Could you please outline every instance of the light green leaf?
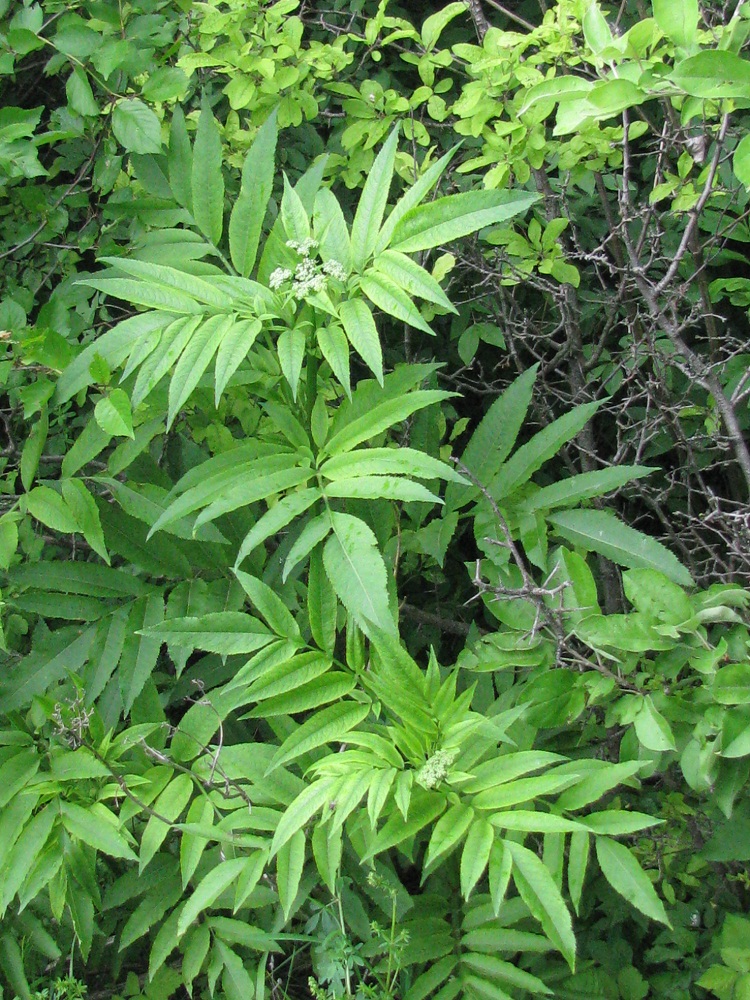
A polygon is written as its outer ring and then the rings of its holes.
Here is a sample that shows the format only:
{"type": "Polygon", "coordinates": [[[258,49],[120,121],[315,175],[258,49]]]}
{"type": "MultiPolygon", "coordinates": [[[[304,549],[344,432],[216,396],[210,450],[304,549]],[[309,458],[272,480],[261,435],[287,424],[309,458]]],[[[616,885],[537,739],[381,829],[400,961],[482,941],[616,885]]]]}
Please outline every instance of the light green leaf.
{"type": "Polygon", "coordinates": [[[750,96],[750,61],[734,53],[717,49],[706,49],[695,55],[677,62],[674,69],[668,78],[678,89],[689,95],[705,99],[741,98],[750,96]]]}
{"type": "Polygon", "coordinates": [[[618,488],[628,482],[648,475],[658,470],[654,467],[630,466],[616,467],[616,466],[573,476],[538,490],[523,502],[523,511],[548,510],[576,505],[584,500],[601,496],[618,488]]]}
{"type": "Polygon", "coordinates": [[[170,824],[175,822],[189,801],[194,787],[192,779],[188,774],[179,773],[160,794],[153,806],[154,812],[159,815],[150,815],[141,838],[139,865],[139,872],[143,871],[164,841],[171,829],[170,824]]]}
{"type": "Polygon", "coordinates": [[[274,637],[258,619],[241,612],[226,611],[209,613],[199,617],[189,617],[169,619],[160,624],[143,629],[138,633],[178,646],[183,645],[226,656],[253,652],[268,644],[274,637]]]}
{"type": "Polygon", "coordinates": [[[637,738],[644,748],[658,752],[677,750],[673,734],[669,723],[657,710],[650,695],[646,695],[642,700],[641,706],[634,719],[634,726],[637,738]]]}
{"type": "Polygon", "coordinates": [[[170,186],[177,202],[182,206],[192,210],[192,165],[193,155],[186,127],[184,114],[180,105],[176,104],[173,109],[169,140],[168,161],[168,171],[170,186]]]}
{"type": "Polygon", "coordinates": [[[416,296],[439,306],[449,312],[457,314],[457,310],[450,301],[439,284],[431,274],[405,254],[392,250],[385,250],[374,259],[374,267],[396,284],[412,297],[416,296]]]}
{"type": "Polygon", "coordinates": [[[655,21],[664,34],[682,48],[691,48],[695,42],[700,14],[698,0],[653,0],[653,12],[655,21]]]}
{"type": "Polygon", "coordinates": [[[321,474],[333,481],[354,477],[380,475],[404,475],[427,479],[439,478],[464,484],[466,480],[447,464],[424,453],[408,447],[398,448],[368,448],[340,454],[324,462],[320,468],[321,474]]]}
{"type": "Polygon", "coordinates": [[[351,398],[350,370],[349,361],[349,343],[343,331],[336,324],[325,327],[318,327],[315,332],[318,344],[325,359],[329,364],[334,375],[343,387],[347,397],[351,398]]]}
{"type": "Polygon", "coordinates": [[[328,515],[333,532],[326,542],[323,551],[323,563],[329,579],[341,602],[355,618],[364,632],[370,625],[374,625],[388,633],[395,633],[395,624],[391,615],[388,601],[386,569],[373,532],[361,519],[345,513],[330,511],[328,515]]]}
{"type": "Polygon", "coordinates": [[[239,570],[235,570],[235,576],[252,603],[268,624],[278,636],[294,639],[300,639],[300,629],[295,619],[286,606],[278,596],[269,586],[259,579],[239,570]]]}
{"type": "Polygon", "coordinates": [[[316,195],[313,219],[314,236],[318,242],[321,259],[325,262],[333,260],[342,265],[347,276],[351,273],[351,245],[349,233],[342,209],[336,197],[329,188],[322,188],[316,195]]]}
{"type": "Polygon", "coordinates": [[[533,474],[558,453],[561,447],[577,435],[591,418],[601,404],[597,401],[578,406],[549,424],[518,449],[498,471],[489,486],[490,492],[497,501],[506,497],[529,480],[533,474]]]}
{"type": "Polygon", "coordinates": [[[288,918],[298,891],[304,865],[306,840],[303,829],[297,829],[288,840],[278,848],[276,858],[277,882],[277,888],[284,915],[288,918]]]}
{"type": "Polygon", "coordinates": [[[447,398],[449,394],[436,390],[418,390],[395,398],[387,398],[382,403],[375,402],[365,413],[353,419],[330,437],[321,450],[320,457],[335,456],[348,451],[367,440],[374,438],[388,428],[406,419],[418,410],[447,398]]]}
{"type": "Polygon", "coordinates": [[[49,420],[46,404],[42,409],[38,420],[28,435],[23,447],[20,463],[21,480],[24,490],[29,491],[36,476],[40,460],[47,438],[49,427],[49,420]]]}
{"type": "Polygon", "coordinates": [[[221,239],[223,223],[224,185],[222,170],[222,144],[218,126],[207,102],[204,101],[199,115],[193,151],[191,183],[192,195],[193,216],[198,227],[216,247],[221,239]]]}
{"type": "Polygon", "coordinates": [[[280,216],[288,240],[303,244],[310,235],[310,223],[307,210],[297,191],[289,183],[288,178],[284,174],[284,189],[280,209],[280,216]]]}
{"type": "Polygon", "coordinates": [[[571,969],[574,970],[576,944],[570,914],[550,872],[536,854],[527,848],[512,841],[506,840],[503,847],[511,854],[513,861],[513,878],[519,893],[533,915],[541,924],[546,935],[566,960],[571,969]]]}
{"type": "Polygon", "coordinates": [[[590,845],[590,835],[584,831],[572,833],[570,839],[567,879],[569,893],[574,910],[578,915],[588,861],[590,845]]]}
{"type": "Polygon", "coordinates": [[[419,501],[442,504],[441,499],[420,484],[401,478],[392,476],[359,476],[349,479],[338,479],[325,486],[325,495],[332,498],[369,499],[382,499],[406,501],[419,501]]]}
{"type": "Polygon", "coordinates": [[[53,530],[63,533],[74,533],[80,530],[77,520],[59,493],[47,486],[38,486],[29,493],[26,498],[27,511],[40,522],[53,530]]]}
{"type": "Polygon", "coordinates": [[[88,808],[84,808],[72,802],[61,802],[60,807],[63,824],[70,836],[82,841],[97,850],[112,857],[121,858],[136,861],[136,856],[118,829],[116,817],[100,803],[96,803],[88,808]]]}
{"type": "Polygon", "coordinates": [[[598,862],[605,877],[615,891],[622,896],[636,908],[649,917],[670,927],[671,925],[663,905],[646,873],[627,847],[606,837],[596,837],[596,850],[598,862]]]}
{"type": "Polygon", "coordinates": [[[95,501],[81,480],[75,479],[64,479],[61,484],[64,501],[75,519],[79,530],[94,551],[109,564],[110,560],[107,550],[101,525],[99,511],[95,501]]]}
{"type": "Polygon", "coordinates": [[[301,830],[322,807],[333,798],[338,779],[330,778],[323,778],[306,787],[293,801],[286,809],[276,828],[271,846],[270,854],[272,858],[281,847],[289,841],[294,834],[301,830]]]}
{"type": "Polygon", "coordinates": [[[376,855],[408,841],[417,833],[438,818],[444,810],[446,803],[444,797],[417,787],[412,796],[407,821],[403,817],[400,811],[394,810],[375,838],[371,841],[363,858],[362,863],[376,855]]]}
{"type": "Polygon", "coordinates": [[[366,718],[370,710],[369,704],[362,704],[349,701],[330,706],[316,713],[291,733],[275,753],[267,770],[268,775],[280,766],[330,742],[342,742],[347,732],[355,727],[366,718]]]}
{"type": "Polygon", "coordinates": [[[627,761],[615,764],[599,761],[587,761],[588,765],[575,786],[562,793],[557,800],[556,808],[568,811],[578,810],[600,799],[603,795],[624,782],[634,777],[643,766],[641,761],[627,761]]]}
{"type": "Polygon", "coordinates": [[[413,327],[434,336],[434,332],[422,317],[414,303],[406,293],[386,275],[370,270],[361,278],[360,287],[373,304],[387,314],[413,327]]]}
{"type": "MultiPolygon", "coordinates": [[[[201,314],[205,309],[195,299],[184,293],[166,288],[162,285],[152,284],[124,278],[110,277],[109,272],[105,277],[81,279],[77,283],[89,286],[104,292],[108,295],[125,300],[129,303],[165,312],[174,313],[184,316],[186,314],[201,314]]],[[[154,334],[164,325],[161,317],[158,322],[154,319],[149,332],[154,334]]],[[[101,349],[101,339],[95,343],[101,349]]]]}
{"type": "Polygon", "coordinates": [[[428,846],[423,867],[425,872],[436,867],[437,863],[442,860],[453,850],[463,837],[476,816],[471,808],[462,803],[455,803],[443,814],[435,825],[428,846]]]}
{"type": "Polygon", "coordinates": [[[255,264],[263,220],[273,187],[274,161],[278,133],[275,109],[258,131],[244,161],[240,191],[231,214],[229,224],[229,243],[232,262],[239,274],[247,278],[255,264]]]}
{"type": "Polygon", "coordinates": [[[263,515],[259,519],[245,537],[240,547],[235,564],[237,566],[259,545],[269,537],[279,532],[298,516],[305,512],[321,495],[320,491],[316,488],[310,488],[291,494],[281,499],[263,515]]]}
{"type": "Polygon", "coordinates": [[[221,396],[230,379],[249,352],[262,328],[261,322],[257,319],[244,320],[238,321],[234,316],[235,322],[228,327],[222,337],[218,350],[215,368],[215,404],[217,408],[221,396]]]}
{"type": "Polygon", "coordinates": [[[612,33],[599,5],[597,0],[592,0],[583,17],[582,25],[585,39],[591,51],[598,55],[608,46],[612,44],[612,33]]]}
{"type": "Polygon", "coordinates": [[[297,328],[283,330],[278,338],[277,347],[279,362],[283,373],[292,390],[293,397],[296,401],[299,381],[305,356],[306,338],[304,330],[297,328]]]}
{"type": "Polygon", "coordinates": [[[502,841],[496,840],[493,844],[490,854],[488,876],[489,888],[493,911],[496,917],[498,915],[506,894],[512,871],[512,858],[509,852],[504,849],[502,841]]]}
{"type": "Polygon", "coordinates": [[[491,849],[496,837],[496,832],[492,825],[483,818],[473,820],[465,842],[460,865],[460,887],[463,898],[467,901],[472,891],[488,864],[491,849]]]}
{"type": "Polygon", "coordinates": [[[689,572],[669,550],[658,541],[623,523],[613,513],[606,511],[581,509],[563,512],[549,516],[548,521],[557,529],[557,533],[568,541],[588,551],[596,552],[623,566],[649,568],[659,570],[680,586],[693,586],[693,579],[689,572]]]}
{"type": "Polygon", "coordinates": [[[222,862],[208,872],[203,878],[187,901],[179,919],[177,930],[178,937],[183,935],[190,925],[201,913],[212,905],[227,888],[233,884],[244,869],[247,859],[243,857],[229,860],[222,862]]]}
{"type": "MultiPolygon", "coordinates": [[[[162,286],[167,289],[176,291],[206,304],[221,312],[225,312],[227,305],[226,292],[216,284],[199,276],[193,275],[174,267],[149,261],[144,261],[119,257],[101,257],[102,261],[107,264],[115,271],[120,271],[132,277],[137,278],[150,285],[162,286]]],[[[112,272],[107,272],[108,277],[112,272]]]]}
{"type": "Polygon", "coordinates": [[[282,573],[282,581],[285,582],[289,574],[299,562],[307,556],[312,550],[317,545],[331,532],[331,523],[329,514],[325,513],[312,518],[303,528],[290,550],[285,561],[282,573]]]}
{"type": "Polygon", "coordinates": [[[437,199],[427,204],[418,206],[405,213],[394,229],[390,249],[411,253],[440,246],[468,235],[480,229],[506,221],[526,212],[529,207],[540,200],[540,196],[525,192],[475,190],[437,199]]]}
{"type": "Polygon", "coordinates": [[[208,367],[226,335],[236,328],[235,316],[217,315],[210,317],[194,334],[182,353],[173,373],[169,389],[169,404],[167,420],[167,430],[169,430],[176,416],[187,401],[208,367]]]}
{"type": "Polygon", "coordinates": [[[422,43],[427,51],[434,48],[444,28],[456,17],[467,12],[466,4],[462,2],[454,2],[449,4],[441,10],[425,19],[422,25],[421,34],[422,43]]]}
{"type": "Polygon", "coordinates": [[[750,188],[750,135],[745,135],[738,144],[734,152],[733,159],[733,168],[735,175],[742,184],[746,187],[750,188]]]}
{"type": "Polygon", "coordinates": [[[128,152],[147,154],[160,152],[162,147],[160,122],[154,112],[138,99],[132,98],[121,98],[117,102],[112,113],[112,129],[116,138],[128,152]]]}
{"type": "Polygon", "coordinates": [[[452,149],[429,167],[415,183],[408,186],[390,213],[382,227],[377,239],[376,250],[378,254],[390,244],[396,226],[406,214],[420,204],[440,179],[450,161],[459,147],[460,143],[452,149]]]}
{"type": "Polygon", "coordinates": [[[217,935],[214,939],[214,946],[223,963],[222,980],[223,993],[227,1000],[253,1000],[255,988],[253,979],[245,967],[242,958],[225,944],[217,935]]]}
{"type": "MultiPolygon", "coordinates": [[[[180,841],[180,866],[183,888],[185,888],[193,875],[208,843],[207,838],[197,833],[186,830],[182,834],[180,841]]],[[[199,796],[192,801],[186,817],[186,824],[199,826],[208,829],[211,825],[214,814],[214,809],[208,797],[199,796]]]]}
{"type": "Polygon", "coordinates": [[[341,304],[339,312],[346,335],[354,348],[375,375],[379,383],[383,384],[382,352],[378,332],[370,309],[362,299],[355,298],[344,300],[341,304]]]}
{"type": "Polygon", "coordinates": [[[399,129],[398,124],[392,131],[374,161],[362,191],[353,222],[351,238],[352,254],[352,262],[355,269],[361,272],[375,248],[389,193],[393,174],[399,129]]]}
{"type": "Polygon", "coordinates": [[[122,389],[115,389],[97,402],[94,413],[97,423],[105,433],[111,436],[126,436],[134,439],[130,399],[122,389]]]}

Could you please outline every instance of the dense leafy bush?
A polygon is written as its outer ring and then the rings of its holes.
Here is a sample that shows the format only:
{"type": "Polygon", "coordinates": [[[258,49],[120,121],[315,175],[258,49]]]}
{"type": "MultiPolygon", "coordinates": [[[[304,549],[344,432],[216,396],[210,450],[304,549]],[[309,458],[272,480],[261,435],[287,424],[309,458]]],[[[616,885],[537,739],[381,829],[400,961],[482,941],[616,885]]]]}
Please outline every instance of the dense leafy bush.
{"type": "Polygon", "coordinates": [[[750,9],[668,0],[604,9],[589,0],[506,6],[474,0],[416,13],[393,4],[146,0],[0,2],[0,220],[3,425],[1,534],[3,671],[0,677],[0,997],[220,997],[497,998],[742,998],[750,987],[747,893],[750,688],[746,504],[749,490],[746,275],[750,9]]]}

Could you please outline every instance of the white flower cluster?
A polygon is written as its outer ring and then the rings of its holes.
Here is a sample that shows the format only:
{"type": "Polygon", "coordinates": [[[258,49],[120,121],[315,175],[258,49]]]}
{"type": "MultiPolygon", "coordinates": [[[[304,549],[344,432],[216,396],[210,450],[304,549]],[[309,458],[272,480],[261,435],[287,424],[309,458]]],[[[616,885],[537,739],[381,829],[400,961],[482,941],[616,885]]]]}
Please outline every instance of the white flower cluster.
{"type": "Polygon", "coordinates": [[[417,772],[416,781],[426,789],[434,789],[447,778],[450,768],[458,756],[458,750],[437,750],[417,772]]]}
{"type": "Polygon", "coordinates": [[[318,242],[309,236],[304,241],[300,242],[289,240],[286,242],[286,246],[294,250],[301,256],[306,258],[310,256],[310,252],[318,247],[318,242]]]}
{"type": "Polygon", "coordinates": [[[317,241],[309,237],[301,242],[290,240],[285,244],[303,258],[296,266],[294,272],[287,268],[276,268],[269,277],[269,285],[272,290],[278,290],[292,278],[291,292],[296,299],[303,300],[309,293],[320,293],[325,290],[327,283],[327,276],[343,282],[346,278],[346,270],[339,261],[331,259],[320,265],[311,258],[311,252],[319,247],[317,241]]]}
{"type": "Polygon", "coordinates": [[[269,277],[269,285],[272,290],[278,290],[288,279],[292,277],[292,272],[286,268],[276,268],[269,277]]]}

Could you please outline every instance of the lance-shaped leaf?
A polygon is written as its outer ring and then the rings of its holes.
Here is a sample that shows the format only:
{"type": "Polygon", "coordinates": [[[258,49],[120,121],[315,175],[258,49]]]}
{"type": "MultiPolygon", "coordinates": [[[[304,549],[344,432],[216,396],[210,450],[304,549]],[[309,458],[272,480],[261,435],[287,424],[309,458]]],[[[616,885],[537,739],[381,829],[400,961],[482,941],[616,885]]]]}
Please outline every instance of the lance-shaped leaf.
{"type": "Polygon", "coordinates": [[[391,241],[395,227],[402,218],[411,210],[418,206],[437,183],[460,145],[460,143],[430,166],[414,184],[410,185],[399,199],[387,218],[378,236],[376,247],[378,253],[385,249],[391,241]]]}
{"type": "Polygon", "coordinates": [[[330,742],[341,743],[348,732],[365,719],[370,710],[370,705],[349,701],[330,706],[316,713],[291,733],[275,753],[267,770],[268,775],[280,766],[330,742]]]}
{"type": "Polygon", "coordinates": [[[354,617],[365,632],[371,624],[390,634],[395,633],[395,624],[389,608],[386,569],[373,532],[361,519],[348,514],[332,511],[328,514],[333,532],[326,542],[323,552],[324,566],[329,579],[341,602],[354,617]]]}
{"type": "Polygon", "coordinates": [[[170,619],[159,624],[140,630],[140,634],[151,636],[176,646],[184,645],[225,656],[252,652],[261,648],[276,638],[258,619],[241,612],[224,611],[210,613],[202,616],[170,619]]]}
{"type": "Polygon", "coordinates": [[[374,305],[387,314],[413,327],[434,336],[434,332],[422,317],[414,303],[402,288],[384,274],[369,270],[362,278],[360,283],[362,290],[374,305]]]}
{"type": "Polygon", "coordinates": [[[326,455],[333,456],[349,451],[365,441],[374,438],[385,430],[404,420],[418,410],[447,398],[451,395],[440,390],[418,390],[396,398],[388,398],[381,402],[375,399],[370,407],[366,408],[363,414],[351,420],[329,438],[321,451],[321,458],[326,455]]]}
{"type": "Polygon", "coordinates": [[[224,183],[222,172],[222,145],[218,126],[207,102],[204,101],[199,115],[193,151],[191,184],[192,188],[193,216],[198,227],[216,247],[221,239],[223,223],[224,183]]]}
{"type": "Polygon", "coordinates": [[[263,220],[273,187],[274,159],[278,132],[275,109],[259,130],[247,154],[243,167],[240,192],[231,214],[229,224],[229,243],[232,262],[239,274],[246,277],[250,274],[255,264],[263,220]]]}
{"type": "Polygon", "coordinates": [[[375,375],[379,383],[383,385],[383,373],[382,352],[379,336],[371,310],[363,300],[355,298],[346,300],[341,303],[339,313],[347,337],[354,348],[375,375]]]}
{"type": "Polygon", "coordinates": [[[174,105],[170,129],[167,164],[170,186],[176,200],[182,206],[192,210],[192,150],[186,126],[184,114],[179,103],[174,105]]]}
{"type": "Polygon", "coordinates": [[[112,270],[105,276],[113,276],[111,271],[120,271],[153,286],[160,286],[183,293],[218,310],[225,311],[227,303],[225,293],[209,281],[198,276],[189,274],[176,268],[166,265],[118,257],[102,257],[102,262],[108,264],[112,270]]]}
{"type": "Polygon", "coordinates": [[[389,248],[406,253],[411,253],[443,245],[491,225],[495,225],[525,213],[531,206],[540,200],[540,195],[523,192],[476,190],[448,196],[411,209],[400,219],[393,232],[389,248]]]}
{"type": "Polygon", "coordinates": [[[388,197],[393,174],[398,137],[399,126],[395,126],[375,160],[370,170],[361,195],[353,223],[351,236],[352,262],[355,270],[362,270],[375,248],[388,197]]]}
{"type": "Polygon", "coordinates": [[[182,407],[187,401],[211,362],[227,332],[236,326],[234,316],[216,315],[210,317],[195,333],[183,351],[173,373],[169,390],[169,407],[167,421],[167,431],[182,407]]]}
{"type": "Polygon", "coordinates": [[[561,512],[548,517],[548,521],[555,527],[557,534],[573,544],[602,555],[619,565],[635,568],[646,568],[659,570],[677,584],[688,587],[693,585],[692,576],[675,555],[655,539],[625,524],[609,511],[581,509],[561,512]]]}
{"type": "Polygon", "coordinates": [[[513,858],[513,878],[520,895],[534,917],[541,923],[546,935],[565,958],[571,968],[574,969],[576,944],[570,914],[558,888],[549,870],[534,852],[523,846],[507,839],[503,845],[513,858]]]}
{"type": "Polygon", "coordinates": [[[233,884],[244,869],[247,859],[243,857],[225,861],[210,870],[200,882],[194,892],[187,901],[179,919],[177,930],[178,937],[184,934],[188,927],[204,910],[212,905],[227,888],[233,884]]]}
{"type": "Polygon", "coordinates": [[[671,925],[665,910],[648,876],[629,849],[618,842],[605,837],[596,837],[597,860],[605,877],[615,891],[622,896],[636,908],[649,917],[670,927],[671,925]]]}
{"type": "Polygon", "coordinates": [[[261,322],[257,319],[243,320],[239,321],[234,317],[234,323],[224,331],[218,350],[215,368],[215,405],[217,409],[222,394],[230,379],[249,352],[262,328],[261,322]]]}
{"type": "Polygon", "coordinates": [[[329,497],[357,499],[384,499],[405,501],[420,501],[443,504],[440,498],[420,484],[396,476],[359,476],[348,479],[342,478],[328,484],[325,488],[325,494],[329,497]]]}
{"type": "Polygon", "coordinates": [[[283,529],[297,517],[306,511],[322,495],[316,487],[299,491],[284,497],[272,507],[258,520],[245,537],[241,545],[236,559],[235,566],[239,566],[246,556],[265,540],[283,529]]]}
{"type": "Polygon", "coordinates": [[[330,366],[333,373],[343,387],[347,397],[351,398],[350,368],[349,361],[349,342],[343,331],[335,323],[329,326],[316,328],[316,337],[323,356],[330,366]]]}
{"type": "Polygon", "coordinates": [[[426,479],[440,478],[459,483],[466,483],[465,479],[447,464],[424,453],[408,447],[400,448],[376,448],[362,449],[337,455],[323,463],[320,469],[321,474],[333,481],[361,476],[382,475],[405,475],[426,479]]]}
{"type": "Polygon", "coordinates": [[[374,265],[375,269],[388,277],[411,296],[417,297],[433,303],[456,315],[458,311],[449,300],[440,285],[432,275],[407,255],[393,250],[386,250],[375,258],[374,265]]]}

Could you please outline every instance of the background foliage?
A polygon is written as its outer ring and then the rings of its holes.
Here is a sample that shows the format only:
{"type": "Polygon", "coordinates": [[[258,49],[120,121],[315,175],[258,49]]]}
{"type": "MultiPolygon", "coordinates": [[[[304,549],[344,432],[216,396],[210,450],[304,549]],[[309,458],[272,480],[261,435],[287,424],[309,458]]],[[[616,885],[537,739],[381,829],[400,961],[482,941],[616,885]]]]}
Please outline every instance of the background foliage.
{"type": "Polygon", "coordinates": [[[415,4],[229,0],[0,0],[0,315],[3,445],[0,472],[3,665],[0,690],[0,995],[10,998],[112,996],[467,998],[743,998],[750,990],[748,902],[750,731],[748,640],[748,366],[749,6],[691,1],[415,4]]]}

